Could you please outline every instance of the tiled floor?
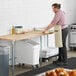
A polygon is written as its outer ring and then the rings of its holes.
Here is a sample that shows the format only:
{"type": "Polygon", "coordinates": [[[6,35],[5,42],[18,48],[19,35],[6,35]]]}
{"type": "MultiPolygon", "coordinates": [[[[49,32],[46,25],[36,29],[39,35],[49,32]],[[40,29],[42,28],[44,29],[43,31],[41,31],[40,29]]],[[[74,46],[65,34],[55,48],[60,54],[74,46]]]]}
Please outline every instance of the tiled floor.
{"type": "MultiPolygon", "coordinates": [[[[15,74],[19,74],[25,72],[32,70],[32,67],[27,65],[28,66],[22,67],[16,66],[15,69],[15,74]]],[[[72,57],[76,57],[76,51],[68,51],[68,58],[72,57]]],[[[50,62],[43,62],[40,67],[44,66],[48,64],[52,63],[52,61],[56,58],[52,58],[48,61],[50,62]]],[[[10,68],[10,72],[9,76],[13,76],[11,74],[11,70],[10,68]]]]}

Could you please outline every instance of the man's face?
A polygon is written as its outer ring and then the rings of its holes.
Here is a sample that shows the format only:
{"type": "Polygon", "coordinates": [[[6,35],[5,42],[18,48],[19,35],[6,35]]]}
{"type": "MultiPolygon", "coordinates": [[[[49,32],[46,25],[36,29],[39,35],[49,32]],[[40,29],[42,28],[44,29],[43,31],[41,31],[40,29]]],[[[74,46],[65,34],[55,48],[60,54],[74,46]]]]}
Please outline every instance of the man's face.
{"type": "Polygon", "coordinates": [[[55,14],[59,9],[54,7],[53,5],[52,8],[52,9],[55,14]]]}

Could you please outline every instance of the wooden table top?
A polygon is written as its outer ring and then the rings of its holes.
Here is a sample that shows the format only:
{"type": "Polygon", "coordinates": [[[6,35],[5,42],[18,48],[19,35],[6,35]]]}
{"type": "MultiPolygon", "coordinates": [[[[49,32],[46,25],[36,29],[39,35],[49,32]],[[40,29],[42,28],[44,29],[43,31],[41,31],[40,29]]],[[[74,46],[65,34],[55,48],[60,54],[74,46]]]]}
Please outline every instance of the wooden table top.
{"type": "Polygon", "coordinates": [[[45,34],[41,31],[33,31],[23,34],[19,34],[9,35],[11,34],[7,35],[0,36],[0,40],[4,40],[15,41],[26,39],[30,39],[35,37],[44,36],[42,35],[52,34],[53,32],[52,31],[50,32],[45,33],[45,34]]]}

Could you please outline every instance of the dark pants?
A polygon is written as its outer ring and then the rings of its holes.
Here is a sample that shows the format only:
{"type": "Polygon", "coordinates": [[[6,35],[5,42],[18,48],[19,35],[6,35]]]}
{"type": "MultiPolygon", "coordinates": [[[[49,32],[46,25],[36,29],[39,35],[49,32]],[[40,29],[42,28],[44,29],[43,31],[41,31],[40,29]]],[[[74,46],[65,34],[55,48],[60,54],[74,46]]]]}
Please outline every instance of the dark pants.
{"type": "Polygon", "coordinates": [[[59,56],[58,60],[63,62],[67,62],[67,54],[66,43],[66,39],[68,32],[68,28],[66,28],[62,30],[62,39],[63,47],[60,47],[59,50],[59,56]]]}

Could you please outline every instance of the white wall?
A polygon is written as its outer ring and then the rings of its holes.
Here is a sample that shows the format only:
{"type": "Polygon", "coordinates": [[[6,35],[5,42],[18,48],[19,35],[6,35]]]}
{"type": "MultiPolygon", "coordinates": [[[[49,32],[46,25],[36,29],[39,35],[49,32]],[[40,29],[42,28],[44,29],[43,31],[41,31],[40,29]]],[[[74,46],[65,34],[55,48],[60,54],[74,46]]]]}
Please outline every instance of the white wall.
{"type": "Polygon", "coordinates": [[[38,26],[36,27],[41,26],[42,27],[47,26],[52,19],[53,17],[53,13],[51,9],[51,4],[55,2],[59,2],[59,4],[61,0],[0,0],[0,35],[7,34],[9,32],[10,26],[15,25],[22,25],[26,28],[32,28],[38,26]]]}
{"type": "Polygon", "coordinates": [[[66,9],[67,21],[68,24],[72,23],[76,23],[76,0],[65,0],[66,9]]]}

